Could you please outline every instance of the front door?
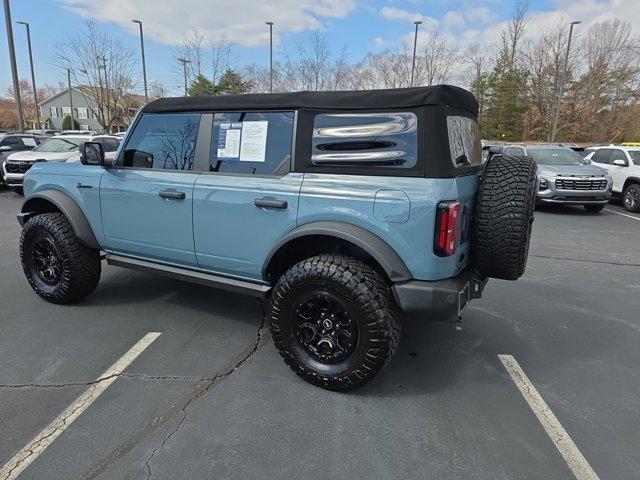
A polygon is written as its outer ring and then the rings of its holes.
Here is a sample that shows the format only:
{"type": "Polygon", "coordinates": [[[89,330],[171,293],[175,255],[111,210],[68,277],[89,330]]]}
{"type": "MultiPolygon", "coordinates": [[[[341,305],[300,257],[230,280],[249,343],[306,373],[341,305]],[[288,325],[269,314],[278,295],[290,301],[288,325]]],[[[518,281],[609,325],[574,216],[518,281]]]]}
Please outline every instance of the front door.
{"type": "Polygon", "coordinates": [[[188,267],[197,267],[194,250],[192,213],[194,186],[198,175],[193,172],[193,167],[200,114],[146,114],[141,117],[115,166],[108,169],[102,177],[100,188],[102,219],[105,238],[110,251],[120,254],[188,267]]]}
{"type": "Polygon", "coordinates": [[[236,112],[215,114],[213,126],[209,170],[198,177],[194,191],[194,235],[197,261],[200,268],[224,275],[260,281],[262,277],[262,266],[270,250],[281,237],[296,226],[298,199],[304,174],[290,173],[294,119],[294,112],[279,112],[251,113],[236,112]]]}

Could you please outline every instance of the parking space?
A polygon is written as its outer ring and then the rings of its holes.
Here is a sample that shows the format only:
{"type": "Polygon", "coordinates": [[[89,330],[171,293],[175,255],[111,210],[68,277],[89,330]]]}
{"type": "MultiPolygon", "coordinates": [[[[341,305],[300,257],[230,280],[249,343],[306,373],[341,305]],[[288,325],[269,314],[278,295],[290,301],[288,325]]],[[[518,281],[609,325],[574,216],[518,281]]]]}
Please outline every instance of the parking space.
{"type": "Polygon", "coordinates": [[[571,479],[574,475],[497,356],[512,355],[600,479],[637,478],[640,465],[640,255],[637,246],[640,215],[627,214],[619,205],[609,205],[601,214],[591,214],[578,207],[546,208],[537,211],[527,274],[519,282],[490,281],[483,298],[469,305],[462,328],[421,318],[406,319],[400,347],[393,361],[376,380],[351,394],[334,393],[315,388],[294,376],[275,353],[257,300],[104,265],[100,286],[87,300],[72,306],[55,306],[38,299],[24,280],[17,252],[19,229],[15,216],[22,199],[0,189],[0,289],[1,294],[0,379],[0,468],[72,403],[109,367],[149,332],[162,332],[103,393],[28,466],[21,479],[110,478],[296,478],[571,479]]]}

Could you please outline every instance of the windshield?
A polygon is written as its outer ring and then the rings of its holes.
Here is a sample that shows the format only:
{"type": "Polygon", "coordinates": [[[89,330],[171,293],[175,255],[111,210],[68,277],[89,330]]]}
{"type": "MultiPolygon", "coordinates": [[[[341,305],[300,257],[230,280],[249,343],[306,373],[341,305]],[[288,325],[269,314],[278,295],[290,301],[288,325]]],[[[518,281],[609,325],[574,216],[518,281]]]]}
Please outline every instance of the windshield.
{"type": "Polygon", "coordinates": [[[586,164],[585,160],[577,153],[569,149],[563,149],[558,148],[554,149],[529,149],[528,152],[529,156],[533,158],[538,165],[582,165],[586,164]]]}
{"type": "Polygon", "coordinates": [[[78,150],[80,144],[84,142],[78,139],[64,138],[53,138],[47,140],[41,144],[33,150],[40,152],[53,152],[58,153],[74,151],[78,150]]]}
{"type": "Polygon", "coordinates": [[[632,151],[628,151],[629,155],[630,155],[634,165],[639,166],[640,166],[640,150],[630,150],[632,151]]]}

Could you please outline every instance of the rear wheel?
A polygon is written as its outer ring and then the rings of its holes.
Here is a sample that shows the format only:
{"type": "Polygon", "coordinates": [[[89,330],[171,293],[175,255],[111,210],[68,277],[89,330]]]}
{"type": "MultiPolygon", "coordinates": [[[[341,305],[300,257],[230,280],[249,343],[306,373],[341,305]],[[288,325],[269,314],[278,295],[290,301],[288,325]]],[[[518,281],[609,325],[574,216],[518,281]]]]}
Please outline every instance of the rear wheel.
{"type": "Polygon", "coordinates": [[[332,390],[348,390],[360,387],[376,376],[390,360],[398,345],[400,329],[396,306],[388,286],[380,274],[366,264],[356,259],[340,255],[320,255],[300,262],[287,271],[277,282],[271,299],[269,314],[274,342],[282,358],[298,376],[315,385],[332,390]]]}
{"type": "Polygon", "coordinates": [[[605,206],[606,205],[583,205],[586,211],[589,212],[593,213],[597,213],[603,210],[605,206]]]}
{"type": "Polygon", "coordinates": [[[20,256],[23,269],[29,283],[37,294],[51,303],[63,304],[79,300],[93,292],[99,281],[101,270],[99,251],[86,247],[79,242],[73,229],[64,215],[56,212],[38,215],[32,218],[25,224],[20,239],[20,256]]]}
{"type": "Polygon", "coordinates": [[[477,197],[474,227],[474,238],[472,246],[477,267],[485,276],[508,280],[516,280],[524,273],[528,254],[536,195],[536,179],[537,165],[530,157],[503,155],[493,155],[485,164],[477,197]]]}
{"type": "Polygon", "coordinates": [[[624,189],[623,196],[623,205],[625,209],[630,212],[640,212],[640,184],[630,184],[624,189]]]}

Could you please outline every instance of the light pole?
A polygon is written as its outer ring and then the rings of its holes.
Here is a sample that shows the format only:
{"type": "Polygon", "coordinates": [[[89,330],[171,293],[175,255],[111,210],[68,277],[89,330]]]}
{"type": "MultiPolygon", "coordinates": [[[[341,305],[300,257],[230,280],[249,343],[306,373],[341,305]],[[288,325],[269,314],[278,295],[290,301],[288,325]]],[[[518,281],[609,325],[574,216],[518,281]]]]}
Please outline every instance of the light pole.
{"type": "MultiPolygon", "coordinates": [[[[68,81],[69,98],[70,104],[70,110],[71,126],[71,130],[75,129],[75,125],[73,115],[73,109],[74,111],[73,104],[72,86],[71,83],[71,69],[67,67],[68,81]]],[[[63,121],[64,123],[64,119],[63,117],[63,121]]]]}
{"type": "Polygon", "coordinates": [[[564,63],[558,95],[555,113],[553,122],[551,135],[550,142],[555,142],[558,129],[559,118],[560,114],[561,103],[563,95],[566,79],[568,66],[568,62],[570,51],[572,36],[574,26],[580,24],[582,21],[573,21],[570,25],[570,29],[564,63]]]}
{"type": "Polygon", "coordinates": [[[30,27],[28,22],[18,21],[17,23],[25,26],[26,28],[28,47],[31,75],[32,85],[34,100],[36,114],[37,124],[37,128],[41,128],[40,121],[40,114],[37,96],[37,91],[35,77],[33,60],[32,53],[32,49],[30,35],[30,27]]]}
{"type": "Polygon", "coordinates": [[[147,103],[149,102],[148,95],[146,69],[145,52],[144,45],[143,28],[142,21],[138,20],[132,20],[132,22],[139,25],[140,43],[141,47],[142,63],[143,76],[144,86],[145,98],[147,103]]]}
{"type": "Polygon", "coordinates": [[[418,28],[422,23],[422,21],[416,20],[415,22],[414,20],[415,29],[414,42],[413,51],[412,64],[411,75],[410,86],[413,86],[414,82],[415,63],[416,59],[417,42],[418,34],[418,28]]]}
{"type": "Polygon", "coordinates": [[[9,0],[3,0],[4,6],[7,37],[10,61],[13,85],[14,95],[17,109],[17,113],[19,128],[21,131],[24,127],[24,120],[19,85],[16,61],[11,18],[9,0]]]}
{"type": "Polygon", "coordinates": [[[102,62],[102,66],[98,63],[98,75],[101,67],[104,68],[105,92],[105,96],[106,112],[105,121],[107,133],[111,133],[110,130],[110,119],[111,115],[110,108],[110,96],[108,80],[107,61],[106,56],[97,56],[96,58],[98,62],[103,61],[102,62]]]}
{"type": "Polygon", "coordinates": [[[273,28],[274,22],[269,21],[264,23],[269,26],[270,52],[269,56],[270,70],[270,92],[273,93],[273,28]]]}
{"type": "Polygon", "coordinates": [[[184,96],[187,96],[187,63],[191,63],[188,59],[182,58],[178,58],[178,62],[179,60],[182,64],[183,66],[184,82],[184,96]]]}

